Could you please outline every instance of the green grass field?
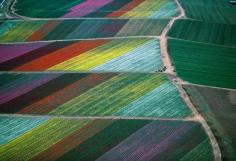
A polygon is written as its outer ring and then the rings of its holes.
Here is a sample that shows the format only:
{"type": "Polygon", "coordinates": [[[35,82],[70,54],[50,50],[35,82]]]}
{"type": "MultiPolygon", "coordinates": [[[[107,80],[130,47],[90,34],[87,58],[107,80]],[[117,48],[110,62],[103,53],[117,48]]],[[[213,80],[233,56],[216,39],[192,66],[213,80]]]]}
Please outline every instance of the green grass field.
{"type": "Polygon", "coordinates": [[[175,16],[178,12],[176,3],[172,0],[104,0],[93,1],[87,0],[60,0],[54,1],[42,0],[34,4],[35,0],[21,0],[16,2],[13,6],[16,14],[21,16],[39,18],[76,18],[80,17],[99,18],[115,18],[119,17],[126,18],[169,18],[175,16]]]}
{"type": "Polygon", "coordinates": [[[199,21],[184,19],[179,19],[181,20],[177,20],[171,29],[168,34],[169,37],[175,38],[201,42],[205,43],[223,45],[236,47],[236,25],[222,24],[215,23],[211,23],[199,21]]]}
{"type": "Polygon", "coordinates": [[[200,20],[207,22],[213,22],[229,24],[236,24],[236,7],[232,5],[226,0],[180,0],[180,2],[184,9],[187,17],[195,19],[200,20]]]}
{"type": "Polygon", "coordinates": [[[178,75],[183,79],[192,83],[201,84],[211,86],[215,86],[229,88],[236,88],[236,48],[232,47],[226,47],[214,45],[200,43],[194,42],[175,39],[168,39],[169,47],[169,52],[176,69],[178,75]]]}
{"type": "Polygon", "coordinates": [[[35,121],[44,118],[34,118],[30,123],[30,118],[10,117],[0,117],[0,134],[6,133],[13,137],[0,146],[0,161],[10,161],[15,160],[20,161],[31,160],[29,161],[41,160],[78,161],[76,160],[89,161],[98,160],[102,161],[109,160],[123,160],[125,157],[128,160],[175,160],[188,161],[189,159],[209,161],[213,159],[212,151],[206,134],[200,124],[196,122],[186,121],[128,120],[117,119],[113,120],[105,119],[87,119],[51,118],[39,123],[35,126],[35,121]],[[28,126],[31,125],[35,127],[25,130],[24,133],[17,134],[20,130],[10,125],[18,124],[23,126],[24,122],[28,122],[28,126]],[[11,129],[16,129],[13,133],[11,129]]]}
{"type": "Polygon", "coordinates": [[[59,73],[38,74],[18,74],[14,77],[15,74],[0,74],[0,80],[6,82],[0,86],[0,113],[14,113],[43,115],[70,116],[109,116],[144,117],[180,118],[182,118],[191,115],[191,111],[187,106],[181,97],[175,85],[171,83],[169,79],[163,74],[147,74],[137,73],[129,74],[125,73],[119,74],[113,74],[109,73],[105,74],[99,74],[71,73],[57,75],[59,73]]]}
{"type": "Polygon", "coordinates": [[[222,154],[222,160],[227,160],[231,161],[236,160],[236,132],[235,128],[236,124],[235,125],[236,113],[236,91],[219,89],[202,87],[187,85],[184,88],[190,96],[195,106],[198,110],[205,118],[213,131],[216,137],[220,147],[222,154]]]}

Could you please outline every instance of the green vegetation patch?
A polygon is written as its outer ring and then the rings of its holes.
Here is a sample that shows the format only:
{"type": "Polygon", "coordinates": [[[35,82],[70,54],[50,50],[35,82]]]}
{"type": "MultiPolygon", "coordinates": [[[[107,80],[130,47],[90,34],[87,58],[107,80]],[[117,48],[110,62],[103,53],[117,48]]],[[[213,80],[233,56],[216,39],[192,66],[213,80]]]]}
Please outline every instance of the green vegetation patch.
{"type": "Polygon", "coordinates": [[[164,74],[150,74],[136,73],[130,74],[126,73],[118,74],[111,74],[109,73],[103,74],[70,73],[48,73],[41,74],[37,73],[31,74],[17,74],[17,76],[12,76],[13,74],[4,74],[0,75],[0,79],[5,83],[0,86],[0,113],[12,113],[50,115],[83,116],[110,116],[143,117],[183,118],[190,115],[191,111],[182,99],[177,89],[164,74]]]}
{"type": "Polygon", "coordinates": [[[15,7],[16,9],[17,14],[24,15],[22,16],[37,17],[46,18],[50,17],[54,18],[59,17],[65,14],[69,11],[69,9],[76,5],[84,1],[82,0],[69,0],[71,1],[65,0],[61,0],[53,1],[43,0],[36,2],[38,3],[33,3],[35,2],[31,0],[20,0],[19,2],[15,3],[14,9],[15,7]]]}
{"type": "Polygon", "coordinates": [[[168,44],[169,42],[169,52],[178,74],[181,78],[192,83],[214,86],[229,88],[236,88],[236,48],[230,47],[226,47],[214,45],[199,43],[181,40],[173,39],[169,39],[168,44]]]}
{"type": "MultiPolygon", "coordinates": [[[[147,120],[123,119],[98,119],[52,118],[41,123],[37,126],[24,133],[19,134],[9,142],[0,145],[0,160],[29,160],[33,161],[38,160],[55,160],[59,161],[70,160],[83,160],[88,161],[96,160],[100,161],[109,160],[157,160],[177,160],[186,161],[191,159],[209,161],[213,159],[212,152],[208,138],[200,123],[188,121],[147,120]]],[[[22,130],[19,128],[17,129],[12,126],[12,121],[20,123],[24,122],[30,118],[0,117],[0,127],[2,130],[0,134],[9,132],[9,134],[13,133],[13,128],[17,132],[22,130]],[[13,120],[10,122],[4,120],[13,120]],[[2,129],[6,125],[8,126],[2,129]]],[[[33,122],[28,122],[29,125],[34,124],[33,122]]],[[[31,118],[36,120],[40,118],[31,118]]]]}
{"type": "Polygon", "coordinates": [[[11,20],[0,22],[0,43],[15,42],[33,41],[48,40],[59,40],[82,39],[119,37],[140,36],[156,36],[160,35],[162,31],[169,21],[169,19],[146,19],[148,20],[142,19],[69,19],[65,20],[32,20],[28,21],[16,20],[11,20]]]}
{"type": "Polygon", "coordinates": [[[180,2],[184,9],[187,17],[208,22],[213,22],[231,24],[236,24],[236,7],[230,4],[229,1],[225,0],[180,0],[180,2]]]}
{"type": "Polygon", "coordinates": [[[219,89],[187,85],[183,87],[187,90],[187,92],[191,98],[195,106],[198,110],[205,118],[212,129],[219,143],[222,153],[222,160],[236,160],[236,132],[235,128],[236,126],[235,122],[236,116],[236,91],[219,89]]]}
{"type": "Polygon", "coordinates": [[[177,20],[169,32],[168,35],[175,38],[188,40],[202,42],[206,43],[223,45],[236,47],[236,25],[232,25],[213,23],[208,23],[199,21],[183,19],[177,20]]]}

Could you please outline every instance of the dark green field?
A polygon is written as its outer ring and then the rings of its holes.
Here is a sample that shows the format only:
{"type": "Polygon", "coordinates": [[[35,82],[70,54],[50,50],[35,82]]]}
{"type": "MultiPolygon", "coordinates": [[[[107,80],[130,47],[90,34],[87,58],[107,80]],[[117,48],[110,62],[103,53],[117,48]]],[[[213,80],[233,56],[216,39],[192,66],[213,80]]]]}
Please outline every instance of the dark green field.
{"type": "Polygon", "coordinates": [[[21,15],[21,16],[39,18],[79,18],[83,17],[96,18],[100,17],[109,18],[115,18],[119,17],[126,18],[169,18],[175,16],[178,12],[176,4],[173,0],[68,0],[44,0],[35,2],[35,0],[18,0],[13,6],[14,13],[16,13],[16,16],[21,15]]]}
{"type": "Polygon", "coordinates": [[[177,73],[181,78],[192,83],[199,84],[229,88],[236,88],[236,48],[219,46],[194,42],[175,39],[168,39],[169,47],[169,52],[172,58],[172,62],[174,63],[177,73]]]}
{"type": "Polygon", "coordinates": [[[169,21],[169,19],[65,19],[63,20],[32,20],[28,21],[20,20],[9,20],[0,22],[0,43],[15,42],[22,42],[26,41],[28,42],[44,40],[44,41],[55,40],[85,39],[100,38],[114,37],[147,36],[156,36],[160,35],[163,29],[169,21]]]}
{"type": "Polygon", "coordinates": [[[236,24],[236,7],[232,5],[228,2],[228,0],[186,0],[180,0],[180,2],[184,9],[187,17],[191,18],[208,22],[213,22],[231,24],[236,24]]]}
{"type": "Polygon", "coordinates": [[[34,1],[30,0],[22,0],[15,4],[15,8],[17,8],[17,13],[21,15],[26,15],[30,13],[30,16],[33,17],[37,16],[38,17],[58,17],[63,15],[67,13],[70,8],[77,4],[82,2],[84,0],[69,0],[71,1],[65,0],[57,0],[55,4],[54,2],[56,1],[40,0],[40,1],[36,3],[31,3],[34,1]],[[48,5],[45,5],[46,4],[48,5]]]}
{"type": "Polygon", "coordinates": [[[221,45],[232,46],[236,47],[236,25],[223,24],[215,23],[210,23],[199,21],[183,19],[179,19],[181,20],[176,21],[172,28],[171,29],[168,34],[168,36],[175,38],[188,40],[201,42],[221,45]]]}
{"type": "Polygon", "coordinates": [[[222,160],[236,160],[236,128],[235,130],[236,124],[235,120],[236,118],[236,91],[218,89],[202,87],[192,86],[184,86],[190,96],[194,104],[197,108],[199,112],[203,115],[208,122],[212,129],[219,143],[222,153],[222,160]]]}

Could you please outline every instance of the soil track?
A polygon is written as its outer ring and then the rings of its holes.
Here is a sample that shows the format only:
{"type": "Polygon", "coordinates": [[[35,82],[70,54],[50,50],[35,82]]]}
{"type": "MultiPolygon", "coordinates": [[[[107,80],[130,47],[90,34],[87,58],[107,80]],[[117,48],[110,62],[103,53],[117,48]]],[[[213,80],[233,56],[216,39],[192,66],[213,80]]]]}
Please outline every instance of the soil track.
{"type": "Polygon", "coordinates": [[[209,138],[213,151],[215,161],[221,161],[221,152],[217,141],[212,131],[206,121],[200,114],[194,106],[188,95],[185,91],[182,86],[182,84],[186,84],[182,79],[178,78],[175,72],[174,73],[174,68],[172,65],[170,57],[168,53],[167,40],[167,36],[168,32],[171,28],[176,20],[183,18],[185,18],[185,14],[184,10],[178,1],[179,0],[175,0],[176,3],[180,12],[180,13],[177,17],[173,17],[168,24],[164,29],[160,37],[160,46],[161,54],[164,66],[165,66],[165,72],[175,76],[175,77],[176,78],[172,79],[174,83],[178,84],[176,85],[183,99],[191,110],[192,110],[193,114],[193,117],[188,119],[191,119],[189,120],[199,121],[204,129],[209,138]]]}

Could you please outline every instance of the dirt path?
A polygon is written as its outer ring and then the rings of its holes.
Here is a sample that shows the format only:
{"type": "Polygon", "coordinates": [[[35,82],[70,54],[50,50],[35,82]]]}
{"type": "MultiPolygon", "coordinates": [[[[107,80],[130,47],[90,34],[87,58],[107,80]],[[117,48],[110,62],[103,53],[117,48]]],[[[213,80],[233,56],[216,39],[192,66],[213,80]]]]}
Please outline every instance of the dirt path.
{"type": "Polygon", "coordinates": [[[167,26],[166,26],[161,35],[160,38],[161,58],[162,56],[163,63],[166,69],[165,72],[174,76],[173,82],[175,83],[181,95],[181,96],[193,113],[193,117],[188,119],[195,121],[199,121],[204,129],[209,138],[213,151],[215,161],[221,161],[221,152],[217,141],[212,131],[206,121],[200,114],[194,106],[191,101],[188,95],[185,91],[182,86],[182,85],[187,83],[182,80],[183,79],[178,78],[175,72],[174,73],[174,68],[172,65],[170,57],[168,53],[168,51],[167,36],[168,32],[173,25],[175,21],[181,18],[185,18],[185,14],[184,10],[178,1],[179,0],[175,0],[176,3],[180,12],[181,13],[177,16],[172,18],[167,26]]]}
{"type": "Polygon", "coordinates": [[[204,129],[209,138],[213,151],[215,161],[221,161],[221,152],[217,141],[211,129],[204,118],[201,115],[197,110],[190,99],[188,95],[183,88],[182,85],[177,85],[177,87],[181,95],[181,96],[185,102],[191,110],[193,113],[193,117],[189,120],[199,121],[204,129]]]}
{"type": "Polygon", "coordinates": [[[181,18],[184,18],[185,16],[184,10],[183,9],[179,3],[178,0],[175,0],[176,3],[179,10],[179,15],[175,17],[172,18],[168,24],[164,29],[162,32],[161,36],[160,37],[160,44],[161,56],[163,60],[163,63],[166,69],[165,72],[173,75],[177,75],[176,74],[174,71],[174,67],[173,67],[168,53],[167,42],[167,36],[168,32],[173,25],[175,21],[181,18]]]}

